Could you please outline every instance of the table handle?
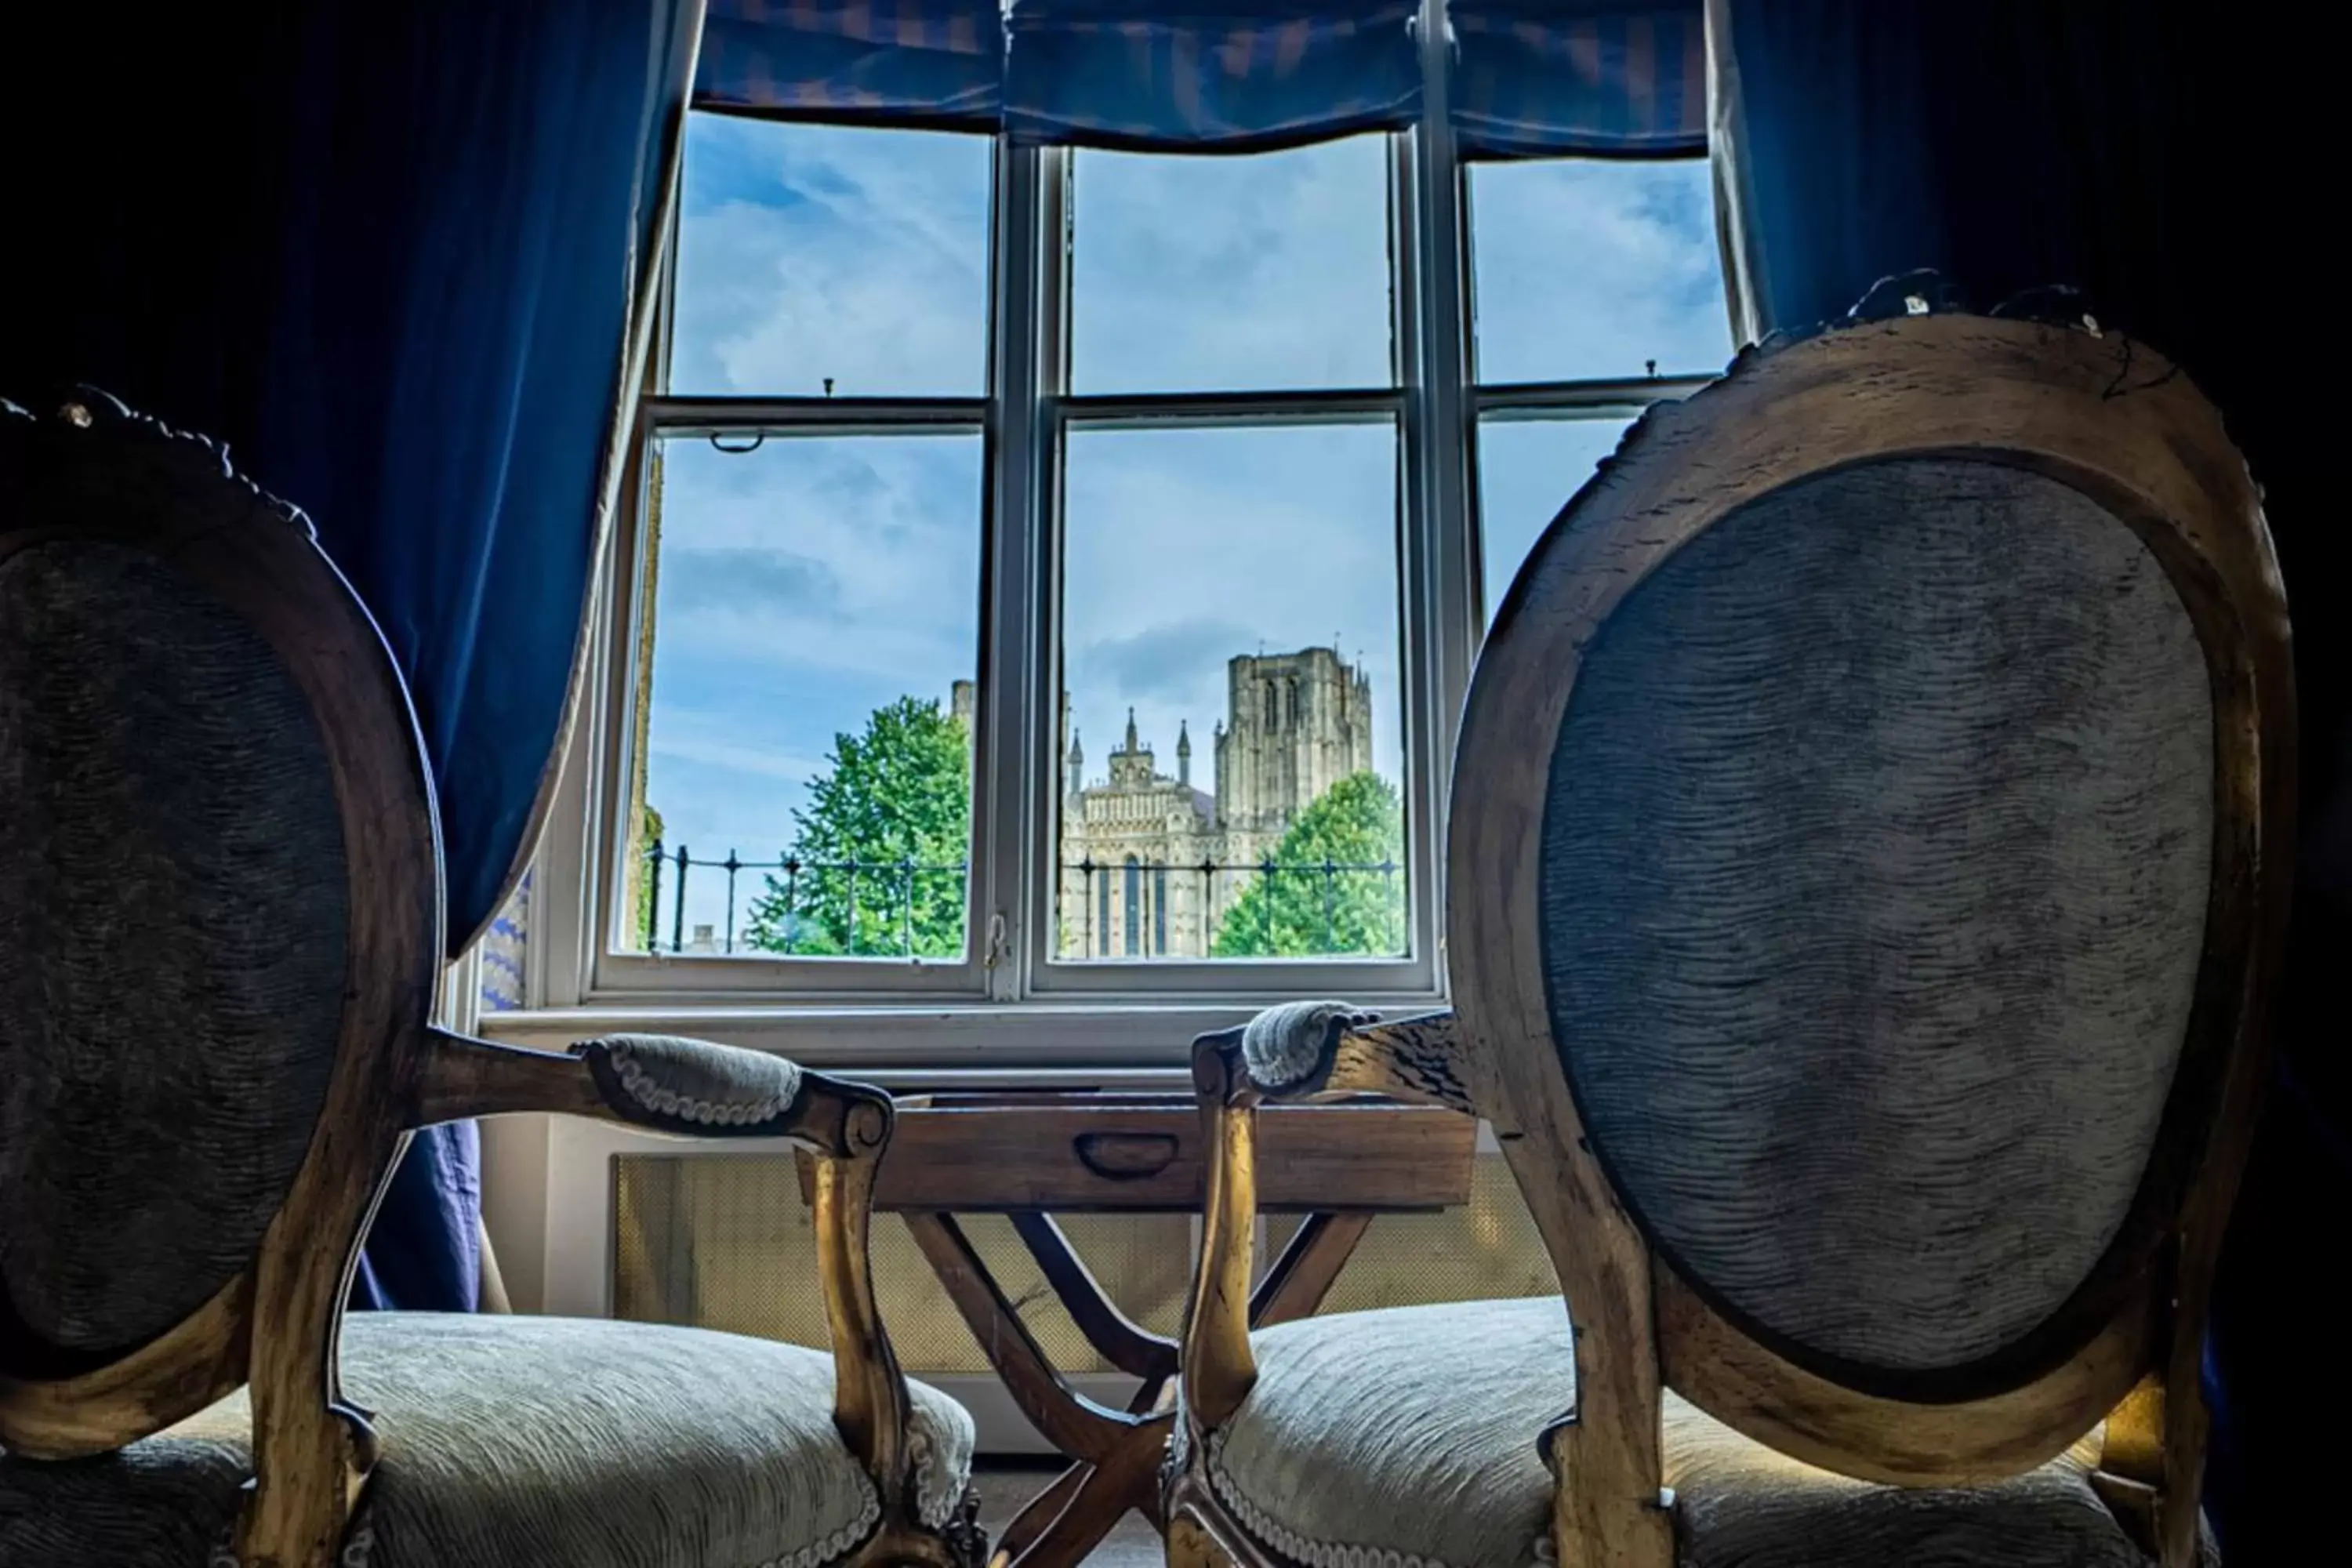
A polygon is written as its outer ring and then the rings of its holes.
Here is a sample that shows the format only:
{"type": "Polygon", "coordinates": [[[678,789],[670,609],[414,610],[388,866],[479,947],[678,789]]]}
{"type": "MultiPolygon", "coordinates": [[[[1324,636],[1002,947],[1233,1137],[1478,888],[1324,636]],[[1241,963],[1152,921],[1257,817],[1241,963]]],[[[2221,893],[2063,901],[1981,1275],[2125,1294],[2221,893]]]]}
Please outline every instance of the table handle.
{"type": "Polygon", "coordinates": [[[1076,1155],[1088,1170],[1108,1180],[1123,1181],[1145,1179],[1160,1173],[1174,1161],[1180,1143],[1173,1134],[1099,1132],[1080,1134],[1075,1141],[1076,1155]]]}

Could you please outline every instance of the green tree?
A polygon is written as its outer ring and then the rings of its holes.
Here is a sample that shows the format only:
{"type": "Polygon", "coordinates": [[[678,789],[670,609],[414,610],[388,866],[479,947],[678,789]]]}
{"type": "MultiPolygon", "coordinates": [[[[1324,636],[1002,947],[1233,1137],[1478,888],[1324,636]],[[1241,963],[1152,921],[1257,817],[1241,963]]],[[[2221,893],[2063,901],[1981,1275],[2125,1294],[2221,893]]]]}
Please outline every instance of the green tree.
{"type": "Polygon", "coordinates": [[[970,842],[971,784],[969,743],[962,723],[934,701],[903,697],[872,713],[862,734],[837,733],[826,773],[811,784],[809,805],[794,811],[795,835],[784,870],[768,874],[751,909],[746,940],[752,948],[779,952],[958,957],[965,949],[966,868],[970,842]]]}
{"type": "Polygon", "coordinates": [[[1405,946],[1402,814],[1399,794],[1391,784],[1367,770],[1339,781],[1296,818],[1269,858],[1277,869],[1256,879],[1225,915],[1213,943],[1213,955],[1222,958],[1399,953],[1405,946]]]}
{"type": "Polygon", "coordinates": [[[643,805],[636,832],[632,840],[628,931],[633,939],[646,939],[657,914],[652,906],[655,895],[652,851],[663,843],[665,828],[661,814],[649,804],[643,805]]]}

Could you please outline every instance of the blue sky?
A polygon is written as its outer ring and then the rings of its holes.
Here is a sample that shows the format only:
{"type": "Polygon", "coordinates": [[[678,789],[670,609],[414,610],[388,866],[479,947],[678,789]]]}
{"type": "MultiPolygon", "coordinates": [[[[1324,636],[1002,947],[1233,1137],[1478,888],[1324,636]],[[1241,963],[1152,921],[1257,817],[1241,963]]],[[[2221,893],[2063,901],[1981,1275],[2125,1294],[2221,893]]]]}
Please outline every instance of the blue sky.
{"type": "MultiPolygon", "coordinates": [[[[982,461],[976,437],[772,439],[748,456],[680,440],[667,453],[648,795],[697,857],[776,856],[835,736],[902,692],[940,697],[977,668],[982,461]]],[[[1195,783],[1207,786],[1229,656],[1333,641],[1372,675],[1382,770],[1399,769],[1394,439],[1386,426],[1074,435],[1066,482],[1066,679],[1094,776],[1132,708],[1168,772],[1180,720],[1195,739],[1195,783]]],[[[990,150],[985,139],[696,118],[689,137],[671,387],[685,393],[854,395],[973,394],[984,390],[990,150]]],[[[1087,392],[1383,384],[1390,379],[1386,177],[1381,140],[1368,137],[1244,160],[1080,153],[1074,193],[1072,383],[1087,392]]],[[[1480,167],[1471,177],[1480,374],[1489,380],[1557,379],[1719,368],[1730,351],[1704,164],[1569,163],[1480,167]]],[[[1615,442],[1621,421],[1495,426],[1481,437],[1490,598],[1553,512],[1615,442]]],[[[719,879],[699,872],[687,922],[723,922],[719,879]]]]}

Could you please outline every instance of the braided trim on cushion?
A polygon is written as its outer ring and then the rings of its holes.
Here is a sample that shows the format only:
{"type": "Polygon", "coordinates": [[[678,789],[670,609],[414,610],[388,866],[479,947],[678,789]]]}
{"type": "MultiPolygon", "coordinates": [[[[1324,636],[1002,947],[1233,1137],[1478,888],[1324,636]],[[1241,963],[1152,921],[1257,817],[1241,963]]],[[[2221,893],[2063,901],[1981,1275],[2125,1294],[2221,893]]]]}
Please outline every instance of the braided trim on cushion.
{"type": "Polygon", "coordinates": [[[1339,1000],[1308,1000],[1283,1004],[1259,1011],[1245,1026],[1242,1044],[1243,1060],[1252,1079],[1264,1089],[1277,1093],[1308,1081],[1326,1065],[1348,1028],[1377,1020],[1377,1015],[1339,1000]]]}
{"type": "Polygon", "coordinates": [[[927,1528],[942,1530],[950,1522],[962,1498],[968,1477],[957,1473],[953,1466],[941,1461],[929,1426],[909,1423],[909,1452],[911,1468],[916,1482],[918,1521],[927,1528]]]}
{"type": "Polygon", "coordinates": [[[751,1566],[751,1568],[816,1568],[849,1553],[877,1528],[881,1518],[880,1500],[869,1479],[860,1476],[859,1486],[863,1500],[859,1513],[852,1522],[831,1534],[793,1552],[751,1566]]]}
{"type": "MultiPolygon", "coordinates": [[[[962,1492],[961,1482],[940,1460],[929,1428],[910,1424],[908,1437],[910,1464],[916,1481],[918,1520],[925,1528],[942,1530],[950,1519],[962,1492]]],[[[853,1551],[877,1529],[882,1515],[879,1496],[869,1478],[861,1474],[857,1481],[863,1503],[856,1521],[832,1534],[788,1554],[757,1564],[751,1568],[817,1568],[853,1551]]]]}
{"type": "Polygon", "coordinates": [[[747,1126],[772,1121],[798,1098],[803,1073],[797,1065],[782,1058],[677,1037],[621,1035],[588,1041],[581,1049],[591,1057],[601,1056],[619,1089],[644,1110],[695,1125],[747,1126]]]}
{"type": "MultiPolygon", "coordinates": [[[[1298,1568],[1450,1568],[1442,1560],[1371,1546],[1318,1541],[1293,1531],[1246,1496],[1223,1465],[1225,1429],[1220,1428],[1208,1435],[1206,1473],[1214,1492],[1250,1534],[1298,1568]]],[[[1554,1561],[1554,1546],[1548,1534],[1539,1535],[1530,1548],[1529,1563],[1549,1564],[1554,1561]]]]}

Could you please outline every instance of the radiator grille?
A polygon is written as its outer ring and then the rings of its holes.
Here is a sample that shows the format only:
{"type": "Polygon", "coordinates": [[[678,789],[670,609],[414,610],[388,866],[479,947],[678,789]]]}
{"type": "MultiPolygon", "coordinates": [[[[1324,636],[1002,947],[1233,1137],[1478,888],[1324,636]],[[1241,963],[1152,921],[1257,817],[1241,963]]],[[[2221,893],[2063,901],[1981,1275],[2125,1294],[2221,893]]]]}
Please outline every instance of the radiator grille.
{"type": "MultiPolygon", "coordinates": [[[[819,1347],[828,1343],[811,1224],[793,1156],[706,1154],[621,1155],[615,1161],[614,1311],[623,1319],[699,1326],[819,1347]]],[[[1557,1293],[1558,1287],[1539,1237],[1501,1157],[1487,1153],[1475,1162],[1469,1204],[1437,1215],[1386,1215],[1376,1219],[1326,1300],[1327,1312],[1435,1301],[1557,1293]]],[[[1195,1247],[1192,1220],[1183,1215],[1078,1215],[1058,1219],[1074,1247],[1120,1308],[1146,1328],[1172,1337],[1178,1332],[1195,1247]]],[[[985,1373],[987,1363],[900,1219],[878,1215],[871,1241],[877,1295],[902,1364],[916,1374],[985,1373]]],[[[1055,1365],[1068,1373],[1108,1371],[1058,1305],[1007,1220],[979,1215],[959,1222],[1055,1365]]],[[[1294,1216],[1270,1216],[1261,1259],[1270,1259],[1299,1223],[1294,1216]]]]}
{"type": "MultiPolygon", "coordinates": [[[[1461,1208],[1431,1214],[1387,1215],[1375,1218],[1324,1300],[1324,1313],[1423,1303],[1556,1294],[1559,1288],[1538,1229],[1501,1155],[1482,1153],[1474,1163],[1469,1202],[1461,1208]]],[[[1290,1215],[1269,1218],[1265,1258],[1274,1257],[1300,1222],[1290,1215]]]]}
{"type": "MultiPolygon", "coordinates": [[[[793,1155],[622,1155],[615,1160],[614,1310],[623,1319],[706,1327],[822,1348],[828,1341],[812,1227],[793,1155]]],[[[1073,1247],[1120,1309],[1145,1327],[1173,1337],[1179,1328],[1193,1249],[1192,1221],[1185,1215],[1057,1215],[1073,1247]]],[[[899,1218],[881,1215],[870,1237],[877,1295],[901,1363],[914,1373],[987,1373],[986,1360],[899,1218]]],[[[1055,1366],[1067,1373],[1109,1371],[1062,1310],[1007,1219],[978,1215],[958,1221],[1055,1366]]]]}

